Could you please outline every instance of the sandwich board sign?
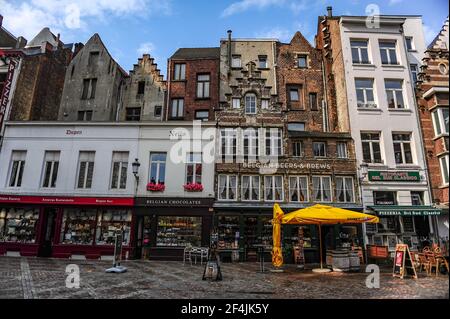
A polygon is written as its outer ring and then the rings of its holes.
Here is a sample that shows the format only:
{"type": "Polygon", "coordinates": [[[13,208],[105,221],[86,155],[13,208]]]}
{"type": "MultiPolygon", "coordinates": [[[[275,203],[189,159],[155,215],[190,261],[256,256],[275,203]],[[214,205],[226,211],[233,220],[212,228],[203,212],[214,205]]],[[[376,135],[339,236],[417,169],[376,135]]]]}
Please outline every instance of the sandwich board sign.
{"type": "Polygon", "coordinates": [[[406,276],[410,276],[415,279],[418,279],[417,274],[411,255],[408,245],[404,244],[397,244],[396,247],[394,258],[393,276],[398,277],[402,279],[406,276]]]}
{"type": "Polygon", "coordinates": [[[122,259],[122,254],[123,236],[122,231],[117,231],[115,235],[114,256],[113,267],[106,270],[106,272],[111,273],[122,273],[127,271],[126,267],[120,265],[120,263],[122,259]]]}

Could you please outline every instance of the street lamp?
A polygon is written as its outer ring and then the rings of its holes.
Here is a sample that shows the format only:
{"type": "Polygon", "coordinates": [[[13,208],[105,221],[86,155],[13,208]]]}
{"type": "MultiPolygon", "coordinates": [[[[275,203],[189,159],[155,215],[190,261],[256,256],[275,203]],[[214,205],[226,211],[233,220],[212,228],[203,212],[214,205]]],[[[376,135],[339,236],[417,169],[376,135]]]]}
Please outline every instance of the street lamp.
{"type": "MultiPolygon", "coordinates": [[[[364,203],[363,189],[362,184],[368,174],[369,165],[366,163],[361,163],[359,169],[358,168],[359,174],[359,184],[361,200],[361,204],[363,208],[363,213],[365,208],[364,203]]],[[[363,235],[363,248],[366,248],[366,238],[367,234],[366,229],[366,225],[362,223],[363,235]]],[[[367,262],[367,254],[366,252],[366,264],[367,262]]]]}
{"type": "Polygon", "coordinates": [[[138,159],[136,157],[135,162],[132,163],[132,169],[133,173],[136,178],[137,180],[139,176],[138,175],[139,168],[141,164],[140,164],[138,159]]]}
{"type": "Polygon", "coordinates": [[[369,167],[367,163],[362,163],[360,166],[360,170],[359,168],[360,174],[360,180],[361,182],[367,177],[368,173],[368,169],[369,167]]]}

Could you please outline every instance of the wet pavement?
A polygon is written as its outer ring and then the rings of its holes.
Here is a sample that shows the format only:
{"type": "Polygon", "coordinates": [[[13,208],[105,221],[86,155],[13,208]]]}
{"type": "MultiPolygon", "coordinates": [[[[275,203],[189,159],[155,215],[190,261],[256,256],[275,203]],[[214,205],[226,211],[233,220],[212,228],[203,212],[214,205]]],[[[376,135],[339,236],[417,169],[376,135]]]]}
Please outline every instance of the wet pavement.
{"type": "MultiPolygon", "coordinates": [[[[181,262],[153,261],[126,261],[121,264],[128,268],[128,272],[121,274],[107,274],[104,270],[112,266],[110,261],[80,261],[76,260],[6,257],[0,256],[0,299],[52,299],[83,298],[94,299],[155,298],[162,299],[207,298],[260,299],[271,298],[320,299],[324,298],[367,299],[401,299],[406,298],[437,299],[449,299],[449,278],[446,274],[437,277],[419,273],[419,280],[393,278],[390,267],[381,269],[380,288],[366,288],[366,279],[368,275],[363,269],[358,273],[349,273],[333,272],[325,274],[316,274],[309,270],[301,271],[293,266],[286,266],[283,273],[259,272],[259,263],[221,263],[223,281],[218,282],[202,281],[204,267],[199,265],[185,265],[181,262]],[[65,268],[70,264],[78,265],[80,273],[80,288],[66,288],[66,281],[68,275],[65,268]]],[[[267,263],[266,268],[271,270],[271,265],[267,263]]]]}

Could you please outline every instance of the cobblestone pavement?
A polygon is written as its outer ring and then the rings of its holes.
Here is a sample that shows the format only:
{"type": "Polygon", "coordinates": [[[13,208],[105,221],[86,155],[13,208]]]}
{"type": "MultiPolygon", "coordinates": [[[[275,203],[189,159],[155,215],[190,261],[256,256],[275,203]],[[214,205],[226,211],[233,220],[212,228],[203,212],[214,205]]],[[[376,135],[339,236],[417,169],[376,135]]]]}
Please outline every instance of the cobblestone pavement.
{"type": "MultiPolygon", "coordinates": [[[[111,266],[111,262],[99,261],[82,261],[55,259],[0,257],[0,299],[31,298],[44,299],[65,298],[87,298],[91,299],[120,298],[157,298],[161,299],[178,298],[230,298],[243,299],[286,298],[307,299],[330,298],[396,299],[403,298],[449,298],[449,277],[442,274],[438,277],[419,274],[418,280],[393,278],[388,267],[381,270],[380,289],[368,289],[365,284],[367,274],[363,272],[357,273],[343,273],[335,272],[324,274],[317,274],[308,270],[300,271],[294,267],[286,267],[284,273],[260,272],[258,263],[221,264],[223,281],[219,282],[201,281],[204,267],[198,265],[184,265],[180,262],[144,261],[128,261],[121,263],[128,268],[128,272],[121,274],[106,274],[105,269],[111,266]],[[66,289],[66,267],[69,263],[79,265],[81,279],[79,289],[66,289]]],[[[268,269],[271,264],[266,264],[268,269]]]]}

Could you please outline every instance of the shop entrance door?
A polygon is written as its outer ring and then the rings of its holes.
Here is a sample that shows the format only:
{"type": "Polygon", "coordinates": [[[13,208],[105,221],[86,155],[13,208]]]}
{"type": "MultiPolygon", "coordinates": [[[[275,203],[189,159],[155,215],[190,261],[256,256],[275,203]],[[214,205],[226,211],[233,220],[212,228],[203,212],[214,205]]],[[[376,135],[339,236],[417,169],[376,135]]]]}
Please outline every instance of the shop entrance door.
{"type": "MultiPolygon", "coordinates": [[[[334,250],[335,248],[335,239],[334,226],[330,225],[323,225],[322,228],[322,257],[324,262],[326,261],[326,257],[327,251],[334,250]]],[[[320,256],[319,258],[319,263],[320,261],[320,256]]]]}
{"type": "Polygon", "coordinates": [[[52,257],[52,246],[55,233],[55,227],[57,212],[57,208],[46,208],[44,212],[44,223],[43,228],[42,237],[39,255],[41,257],[52,257]]]}
{"type": "Polygon", "coordinates": [[[138,216],[136,226],[136,232],[135,236],[136,240],[135,259],[149,259],[151,235],[152,220],[150,216],[138,216]]]}

